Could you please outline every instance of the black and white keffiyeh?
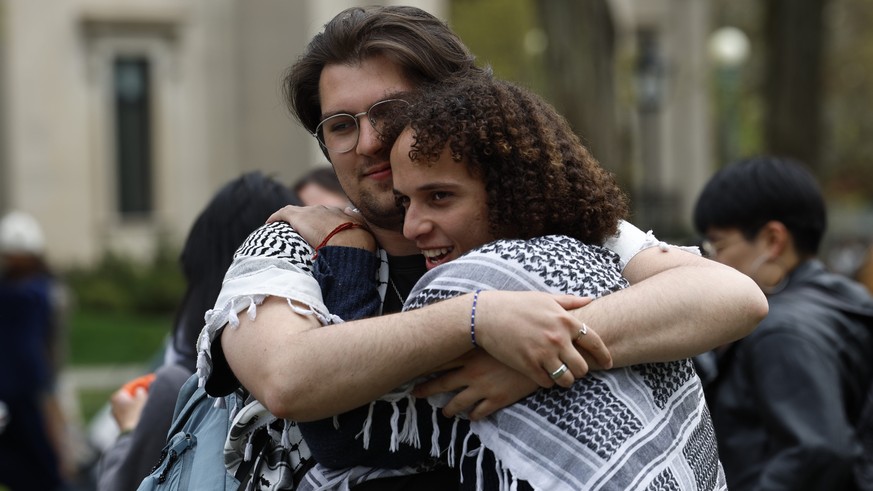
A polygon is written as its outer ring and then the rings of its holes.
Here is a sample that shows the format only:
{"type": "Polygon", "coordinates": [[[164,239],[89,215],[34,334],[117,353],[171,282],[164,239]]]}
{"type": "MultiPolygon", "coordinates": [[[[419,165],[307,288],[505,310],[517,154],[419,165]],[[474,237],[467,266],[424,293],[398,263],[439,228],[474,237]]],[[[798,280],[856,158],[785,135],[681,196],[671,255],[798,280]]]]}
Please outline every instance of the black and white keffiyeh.
{"type": "MultiPolygon", "coordinates": [[[[440,449],[436,433],[447,426],[436,422],[438,411],[451,397],[445,394],[429,398],[434,411],[434,424],[427,429],[394,424],[391,446],[431,444],[431,455],[448,460],[448,465],[459,465],[463,459],[476,459],[478,481],[485,474],[496,476],[499,489],[513,490],[520,479],[539,490],[702,490],[727,489],[718,456],[714,432],[698,378],[689,360],[668,363],[646,364],[589,374],[569,388],[544,389],[469,426],[469,434],[452,435],[453,445],[440,449]],[[484,451],[493,452],[497,468],[487,473],[482,468],[484,451]],[[468,449],[466,443],[471,433],[480,439],[481,446],[468,449]],[[464,441],[463,450],[455,454],[455,441],[464,441]]],[[[525,241],[500,239],[430,271],[420,280],[408,298],[405,310],[413,309],[476,290],[540,291],[598,297],[627,286],[619,270],[618,256],[603,248],[586,245],[565,236],[549,236],[525,241]]],[[[301,485],[301,489],[344,489],[379,472],[371,468],[327,469],[315,466],[301,485]]],[[[382,398],[392,403],[407,397],[415,381],[382,398]]],[[[417,421],[414,415],[406,414],[402,421],[417,421]]],[[[367,424],[360,435],[367,445],[367,424]]]]}
{"type": "MultiPolygon", "coordinates": [[[[451,421],[438,421],[439,410],[450,396],[430,398],[432,425],[393,424],[397,421],[426,421],[408,413],[416,406],[408,403],[402,418],[392,415],[390,451],[406,446],[429,448],[431,455],[457,467],[465,459],[474,459],[481,471],[483,452],[494,452],[496,471],[501,489],[513,489],[517,480],[525,480],[537,489],[725,489],[724,479],[718,459],[713,431],[696,375],[688,361],[663,364],[651,364],[587,375],[570,389],[542,390],[482,421],[459,426],[451,421]],[[451,433],[451,445],[440,447],[439,428],[451,433]],[[465,444],[473,433],[481,440],[481,446],[467,449],[465,444]]],[[[566,237],[546,237],[529,241],[497,241],[429,272],[416,286],[408,301],[407,310],[479,289],[529,290],[599,296],[624,287],[616,256],[603,249],[582,244],[566,237]]],[[[258,305],[269,295],[288,298],[289,308],[318,318],[324,325],[340,321],[328,312],[310,270],[312,250],[288,224],[275,223],[261,229],[240,247],[215,309],[208,314],[199,345],[198,375],[203,383],[213,370],[210,346],[225,325],[236,326],[238,314],[254,318],[258,305]],[[291,301],[310,307],[301,310],[291,301]]],[[[225,464],[232,474],[241,466],[251,466],[251,489],[285,489],[292,485],[292,475],[306,468],[312,457],[295,423],[274,419],[258,401],[217,399],[216,404],[228,403],[233,427],[225,445],[225,464]]],[[[429,463],[395,469],[368,468],[328,469],[318,466],[309,470],[299,489],[347,489],[370,479],[427,471],[429,463]]],[[[625,258],[658,242],[650,234],[632,238],[622,231],[625,258]]],[[[409,399],[411,384],[386,395],[380,403],[394,404],[409,399]]],[[[380,293],[383,298],[388,266],[384,260],[378,273],[380,293]]],[[[369,423],[365,423],[359,435],[362,446],[369,446],[369,423]]]]}

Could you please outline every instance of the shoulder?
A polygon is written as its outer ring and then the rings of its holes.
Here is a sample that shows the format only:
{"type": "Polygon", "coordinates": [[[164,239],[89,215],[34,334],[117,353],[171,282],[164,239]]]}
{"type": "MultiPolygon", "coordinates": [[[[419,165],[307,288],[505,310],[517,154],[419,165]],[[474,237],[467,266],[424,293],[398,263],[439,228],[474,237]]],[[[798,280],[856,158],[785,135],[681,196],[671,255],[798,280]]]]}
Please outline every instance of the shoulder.
{"type": "Polygon", "coordinates": [[[586,244],[570,237],[554,235],[525,240],[513,239],[503,239],[491,242],[470,251],[459,258],[431,270],[421,279],[413,290],[413,294],[425,290],[438,291],[437,298],[447,298],[450,292],[464,293],[478,289],[495,289],[517,291],[540,291],[591,296],[600,296],[626,286],[626,281],[621,277],[618,256],[602,247],[586,244]]]}
{"type": "Polygon", "coordinates": [[[620,261],[618,255],[602,246],[587,244],[565,235],[549,235],[524,240],[518,239],[501,239],[472,250],[460,258],[458,266],[466,262],[471,262],[487,258],[496,259],[528,271],[537,271],[541,273],[556,272],[560,274],[575,272],[595,273],[602,272],[617,278],[620,274],[620,261]]]}
{"type": "Polygon", "coordinates": [[[263,226],[251,233],[235,253],[235,258],[244,257],[304,258],[311,263],[311,257],[314,253],[314,249],[287,222],[274,222],[263,226]]]}

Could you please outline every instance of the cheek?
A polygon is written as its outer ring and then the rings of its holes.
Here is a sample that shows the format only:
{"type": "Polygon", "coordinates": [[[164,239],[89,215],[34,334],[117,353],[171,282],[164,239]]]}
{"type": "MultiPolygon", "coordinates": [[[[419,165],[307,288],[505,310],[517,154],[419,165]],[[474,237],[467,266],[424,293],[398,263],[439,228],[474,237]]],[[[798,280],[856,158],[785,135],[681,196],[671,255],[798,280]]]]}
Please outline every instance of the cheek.
{"type": "Polygon", "coordinates": [[[729,251],[718,257],[719,262],[734,268],[747,275],[750,275],[751,271],[751,264],[754,260],[754,258],[750,258],[748,254],[735,250],[733,251],[729,251]]]}
{"type": "Polygon", "coordinates": [[[335,173],[338,179],[344,188],[349,184],[354,182],[356,173],[355,170],[355,161],[354,157],[350,157],[351,152],[348,154],[342,154],[332,159],[332,165],[335,173]]]}
{"type": "Polygon", "coordinates": [[[491,230],[488,211],[487,207],[482,206],[475,213],[471,213],[462,224],[462,233],[466,235],[471,242],[475,242],[474,247],[490,242],[495,239],[491,230]]]}

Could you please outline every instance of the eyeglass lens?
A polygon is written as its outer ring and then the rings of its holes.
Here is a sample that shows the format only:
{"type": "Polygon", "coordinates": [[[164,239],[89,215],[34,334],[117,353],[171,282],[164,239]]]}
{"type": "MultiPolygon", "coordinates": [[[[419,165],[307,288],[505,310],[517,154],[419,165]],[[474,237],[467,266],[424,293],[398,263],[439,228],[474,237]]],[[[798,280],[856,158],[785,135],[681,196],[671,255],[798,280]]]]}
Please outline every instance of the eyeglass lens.
{"type": "Polygon", "coordinates": [[[400,105],[408,105],[406,101],[399,99],[390,99],[377,102],[365,112],[356,115],[346,114],[338,114],[327,118],[318,125],[315,134],[321,144],[329,150],[341,153],[350,151],[357,145],[359,134],[359,127],[358,118],[365,115],[376,131],[382,134],[388,120],[388,116],[398,109],[400,105]]]}

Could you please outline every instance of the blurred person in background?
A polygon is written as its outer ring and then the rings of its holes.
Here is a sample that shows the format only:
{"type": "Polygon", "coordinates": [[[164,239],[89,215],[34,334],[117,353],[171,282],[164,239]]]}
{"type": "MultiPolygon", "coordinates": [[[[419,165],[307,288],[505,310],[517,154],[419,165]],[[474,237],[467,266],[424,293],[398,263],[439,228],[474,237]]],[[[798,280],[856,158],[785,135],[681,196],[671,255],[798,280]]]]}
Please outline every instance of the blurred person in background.
{"type": "Polygon", "coordinates": [[[299,200],[289,188],[260,172],[249,172],[227,183],[217,192],[192,225],[180,257],[187,288],[176,317],[171,340],[166,351],[164,363],[155,373],[150,383],[142,382],[124,386],[111,396],[111,410],[121,432],[114,445],[104,452],[98,468],[98,489],[102,491],[135,489],[158,461],[166,440],[179,390],[195,369],[195,342],[204,324],[204,315],[214,304],[220,290],[224,273],[231,263],[235,251],[251,232],[261,226],[274,211],[288,204],[300,204],[299,200]]]}
{"type": "Polygon", "coordinates": [[[68,475],[65,423],[56,392],[56,382],[63,351],[62,312],[64,304],[59,293],[63,291],[62,285],[50,271],[44,257],[45,240],[40,224],[31,216],[21,211],[11,211],[0,220],[0,310],[3,314],[0,318],[0,398],[5,409],[4,422],[0,435],[0,487],[6,486],[13,490],[61,490],[68,475]]]}
{"type": "Polygon", "coordinates": [[[751,277],[768,296],[770,312],[752,334],[717,351],[717,372],[706,390],[724,468],[730,490],[770,489],[791,490],[853,490],[863,483],[852,475],[859,470],[864,453],[859,430],[871,408],[868,401],[873,379],[873,298],[860,284],[826,270],[817,256],[826,227],[826,207],[816,179],[800,163],[776,157],[756,157],[734,163],[718,171],[703,188],[694,212],[695,228],[705,236],[704,249],[718,262],[729,265],[751,277]]]}
{"type": "Polygon", "coordinates": [[[343,208],[349,205],[349,202],[332,167],[321,167],[311,171],[299,179],[292,188],[304,205],[321,205],[339,207],[343,208]]]}

